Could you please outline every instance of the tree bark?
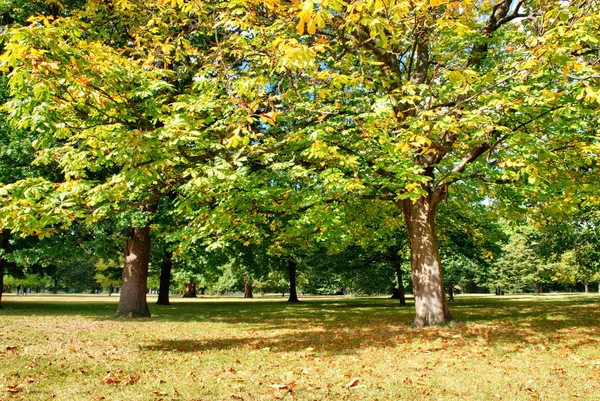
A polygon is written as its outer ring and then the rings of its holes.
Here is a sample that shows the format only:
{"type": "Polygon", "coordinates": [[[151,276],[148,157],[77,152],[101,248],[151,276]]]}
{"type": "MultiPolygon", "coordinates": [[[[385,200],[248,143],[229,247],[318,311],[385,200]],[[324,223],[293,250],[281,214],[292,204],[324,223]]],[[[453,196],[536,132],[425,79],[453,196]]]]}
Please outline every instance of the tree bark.
{"type": "Polygon", "coordinates": [[[398,285],[397,289],[398,297],[401,306],[406,306],[405,294],[403,284],[401,267],[400,260],[397,249],[392,247],[391,253],[391,257],[393,266],[394,266],[397,278],[398,285]]]}
{"type": "Polygon", "coordinates": [[[190,283],[186,284],[184,293],[183,298],[197,298],[197,290],[193,278],[190,278],[190,283]]]}
{"type": "Polygon", "coordinates": [[[140,318],[145,317],[151,317],[146,299],[147,287],[148,267],[150,256],[151,239],[150,238],[150,222],[144,227],[130,227],[128,231],[128,236],[125,246],[125,262],[122,277],[122,286],[116,317],[140,318]]]}
{"type": "Polygon", "coordinates": [[[288,262],[288,268],[290,288],[290,294],[288,300],[288,302],[300,302],[297,296],[296,287],[296,272],[297,266],[296,262],[292,259],[291,258],[288,262]]]}
{"type": "MultiPolygon", "coordinates": [[[[5,262],[4,258],[0,255],[0,309],[2,309],[2,297],[4,289],[4,276],[5,262]]],[[[2,230],[0,233],[0,250],[7,250],[8,246],[9,236],[9,230],[2,230]]]]}
{"type": "Polygon", "coordinates": [[[411,264],[416,315],[410,327],[417,328],[444,324],[452,319],[445,297],[438,240],[435,230],[435,210],[440,201],[445,198],[445,192],[440,193],[434,193],[416,200],[404,200],[400,202],[410,238],[411,264]]]}
{"type": "Polygon", "coordinates": [[[250,277],[246,274],[244,276],[244,298],[253,298],[253,290],[252,281],[250,277]]]}
{"type": "Polygon", "coordinates": [[[170,305],[169,295],[170,291],[170,285],[172,266],[172,258],[173,252],[165,250],[164,253],[164,257],[161,266],[161,270],[159,290],[157,304],[162,305],[170,305]]]}
{"type": "Polygon", "coordinates": [[[585,280],[583,284],[584,284],[585,293],[589,293],[589,283],[586,281],[585,280]]]}

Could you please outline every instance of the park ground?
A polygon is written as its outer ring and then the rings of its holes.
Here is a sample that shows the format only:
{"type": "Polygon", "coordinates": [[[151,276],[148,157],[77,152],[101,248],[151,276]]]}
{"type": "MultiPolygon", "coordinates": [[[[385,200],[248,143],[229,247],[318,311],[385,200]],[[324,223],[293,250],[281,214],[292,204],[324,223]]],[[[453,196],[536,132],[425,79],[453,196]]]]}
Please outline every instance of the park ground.
{"type": "Polygon", "coordinates": [[[415,330],[408,328],[414,307],[401,308],[392,300],[381,298],[356,298],[346,297],[304,298],[301,304],[289,304],[277,298],[259,298],[251,300],[202,298],[191,300],[173,299],[170,306],[151,305],[152,318],[132,321],[112,319],[118,299],[104,295],[29,295],[25,297],[5,293],[0,314],[0,401],[25,400],[153,401],[182,400],[479,400],[597,400],[600,396],[600,295],[551,294],[539,296],[460,296],[450,305],[456,321],[444,327],[415,330]]]}

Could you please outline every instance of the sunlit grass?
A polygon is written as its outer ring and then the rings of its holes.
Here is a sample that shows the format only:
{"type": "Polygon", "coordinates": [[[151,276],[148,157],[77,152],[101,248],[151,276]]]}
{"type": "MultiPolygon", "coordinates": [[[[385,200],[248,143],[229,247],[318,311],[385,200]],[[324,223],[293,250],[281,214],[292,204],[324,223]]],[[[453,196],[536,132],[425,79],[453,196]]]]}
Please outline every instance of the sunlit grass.
{"type": "Polygon", "coordinates": [[[258,400],[288,399],[305,400],[493,400],[596,400],[600,389],[600,328],[598,324],[599,295],[487,296],[460,296],[451,306],[456,321],[444,327],[418,331],[408,328],[413,312],[412,307],[400,308],[393,299],[350,297],[304,298],[301,304],[289,304],[278,298],[243,300],[238,298],[185,300],[174,298],[171,306],[151,305],[152,318],[138,321],[113,320],[117,298],[104,295],[19,296],[4,295],[4,309],[0,311],[0,375],[3,385],[0,400],[258,400]]]}

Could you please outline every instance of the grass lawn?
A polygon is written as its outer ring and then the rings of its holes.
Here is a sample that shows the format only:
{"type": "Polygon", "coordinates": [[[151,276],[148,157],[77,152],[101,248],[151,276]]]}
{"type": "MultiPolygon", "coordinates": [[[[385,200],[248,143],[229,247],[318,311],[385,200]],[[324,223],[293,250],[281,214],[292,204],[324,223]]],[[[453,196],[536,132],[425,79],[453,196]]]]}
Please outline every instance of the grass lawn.
{"type": "Polygon", "coordinates": [[[414,307],[400,308],[393,299],[352,297],[304,298],[301,304],[289,304],[279,299],[172,299],[172,306],[154,306],[155,298],[150,296],[152,319],[129,321],[112,319],[118,298],[104,295],[49,295],[20,297],[5,293],[0,317],[0,400],[137,400],[142,401],[195,400],[600,400],[600,299],[599,295],[485,296],[460,296],[450,305],[456,321],[445,327],[414,330],[408,328],[414,307]]]}

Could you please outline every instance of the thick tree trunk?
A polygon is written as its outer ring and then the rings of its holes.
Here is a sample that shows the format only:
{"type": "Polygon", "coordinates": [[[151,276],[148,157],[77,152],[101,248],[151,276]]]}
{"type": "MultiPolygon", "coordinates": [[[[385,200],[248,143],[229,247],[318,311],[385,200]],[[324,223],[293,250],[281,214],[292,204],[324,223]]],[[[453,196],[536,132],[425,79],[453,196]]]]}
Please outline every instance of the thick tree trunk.
{"type": "MultiPolygon", "coordinates": [[[[401,267],[400,260],[397,249],[392,247],[391,254],[391,259],[396,273],[398,285],[397,292],[398,297],[396,298],[393,296],[394,299],[399,299],[401,306],[406,306],[405,294],[403,284],[401,267]]],[[[394,291],[394,296],[396,293],[396,291],[394,291]]]]}
{"type": "Polygon", "coordinates": [[[197,290],[193,278],[190,278],[190,283],[186,284],[184,293],[183,298],[197,298],[197,290]]]}
{"type": "Polygon", "coordinates": [[[161,266],[161,270],[159,290],[157,304],[162,305],[170,305],[169,295],[170,291],[170,286],[172,266],[172,252],[165,250],[164,253],[164,257],[161,266]]]}
{"type": "Polygon", "coordinates": [[[252,281],[250,277],[246,274],[244,276],[244,298],[253,298],[253,290],[252,281]]]}
{"type": "Polygon", "coordinates": [[[411,265],[416,314],[411,327],[416,328],[444,324],[452,319],[445,297],[442,276],[442,269],[437,236],[435,230],[435,223],[434,216],[436,207],[446,194],[436,194],[420,198],[415,201],[405,200],[400,203],[407,226],[410,240],[411,260],[411,265]]]}
{"type": "MultiPolygon", "coordinates": [[[[5,262],[4,258],[0,255],[0,309],[2,309],[2,296],[4,289],[4,276],[5,272],[4,270],[5,262]]],[[[2,230],[0,233],[0,250],[5,250],[8,248],[9,234],[9,230],[2,230]]]]}
{"type": "Polygon", "coordinates": [[[131,227],[128,231],[129,235],[125,247],[125,262],[122,277],[122,287],[116,316],[132,318],[150,317],[150,314],[146,298],[147,288],[148,266],[149,262],[151,241],[150,236],[150,228],[149,224],[145,227],[131,227]]]}
{"type": "Polygon", "coordinates": [[[300,302],[297,296],[296,287],[296,272],[297,266],[296,262],[292,259],[291,258],[288,262],[288,268],[290,288],[290,294],[288,300],[288,302],[300,302]]]}
{"type": "Polygon", "coordinates": [[[584,282],[585,293],[589,293],[589,284],[588,282],[584,282]]]}

